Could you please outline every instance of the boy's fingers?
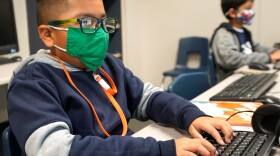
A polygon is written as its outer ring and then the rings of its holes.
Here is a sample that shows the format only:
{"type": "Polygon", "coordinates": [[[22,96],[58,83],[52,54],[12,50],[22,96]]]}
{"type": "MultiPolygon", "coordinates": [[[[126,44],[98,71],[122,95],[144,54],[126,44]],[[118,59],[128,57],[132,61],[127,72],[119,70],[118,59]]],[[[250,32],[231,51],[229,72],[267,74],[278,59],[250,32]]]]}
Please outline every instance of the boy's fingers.
{"type": "Polygon", "coordinates": [[[235,136],[235,135],[232,129],[229,129],[224,126],[222,127],[221,128],[222,133],[223,132],[226,143],[230,143],[231,141],[235,136]]]}
{"type": "Polygon", "coordinates": [[[198,138],[203,139],[202,135],[197,131],[193,125],[191,125],[189,129],[189,131],[190,135],[194,138],[198,138]]]}
{"type": "Polygon", "coordinates": [[[210,128],[209,126],[209,130],[208,128],[206,132],[212,136],[220,145],[225,145],[225,143],[220,134],[215,128],[211,126],[210,128]]]}

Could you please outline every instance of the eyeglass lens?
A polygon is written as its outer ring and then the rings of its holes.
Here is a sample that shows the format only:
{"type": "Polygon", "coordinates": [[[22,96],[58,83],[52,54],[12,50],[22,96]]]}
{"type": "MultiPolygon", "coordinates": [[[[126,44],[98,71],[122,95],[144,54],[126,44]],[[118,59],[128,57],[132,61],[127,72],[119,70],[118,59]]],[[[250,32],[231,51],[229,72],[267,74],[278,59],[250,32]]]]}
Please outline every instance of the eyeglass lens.
{"type": "Polygon", "coordinates": [[[116,28],[116,19],[112,18],[105,18],[107,19],[103,20],[103,26],[105,27],[102,27],[106,30],[103,30],[109,33],[111,33],[115,32],[116,28]]]}
{"type": "MultiPolygon", "coordinates": [[[[81,25],[83,29],[84,33],[94,33],[97,29],[99,26],[99,20],[97,18],[91,17],[86,17],[82,19],[81,20],[81,25]]],[[[116,19],[112,18],[104,18],[106,19],[102,19],[102,23],[101,26],[103,27],[104,31],[108,33],[112,33],[115,32],[116,26],[116,19]]]]}

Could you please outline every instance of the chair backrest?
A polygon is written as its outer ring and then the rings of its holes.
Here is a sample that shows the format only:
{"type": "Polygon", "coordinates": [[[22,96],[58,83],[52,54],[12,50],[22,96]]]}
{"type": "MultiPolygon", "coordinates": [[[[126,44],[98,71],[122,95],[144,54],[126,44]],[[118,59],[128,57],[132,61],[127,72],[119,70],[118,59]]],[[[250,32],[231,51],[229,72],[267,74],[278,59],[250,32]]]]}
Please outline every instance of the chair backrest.
{"type": "Polygon", "coordinates": [[[171,92],[176,94],[186,99],[190,100],[197,96],[203,92],[210,88],[210,85],[207,73],[203,72],[197,72],[193,73],[190,73],[182,74],[175,78],[168,87],[168,92],[171,92]]]}
{"type": "Polygon", "coordinates": [[[13,134],[13,132],[12,132],[10,127],[8,127],[3,131],[2,136],[3,152],[3,156],[17,156],[21,155],[21,150],[13,134]]]}
{"type": "Polygon", "coordinates": [[[215,57],[214,59],[213,53],[210,53],[209,56],[209,60],[208,58],[209,63],[208,67],[209,75],[211,82],[211,86],[213,86],[217,83],[216,70],[215,57]]]}
{"type": "Polygon", "coordinates": [[[198,71],[207,71],[208,61],[209,50],[208,39],[203,37],[184,37],[186,38],[181,38],[179,42],[179,46],[177,58],[176,67],[186,67],[186,63],[188,60],[188,56],[195,53],[199,55],[200,57],[200,70],[198,71]]]}

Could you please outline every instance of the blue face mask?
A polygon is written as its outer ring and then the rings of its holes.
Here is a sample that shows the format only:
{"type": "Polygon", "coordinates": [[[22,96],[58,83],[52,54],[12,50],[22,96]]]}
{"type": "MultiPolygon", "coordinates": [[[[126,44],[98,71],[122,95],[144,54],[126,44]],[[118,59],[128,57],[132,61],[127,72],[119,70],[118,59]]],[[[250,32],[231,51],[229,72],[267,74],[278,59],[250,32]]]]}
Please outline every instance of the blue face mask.
{"type": "Polygon", "coordinates": [[[240,11],[237,15],[238,22],[239,20],[242,24],[251,25],[253,24],[252,20],[255,14],[254,10],[250,9],[249,10],[245,10],[241,12],[240,11]]]}

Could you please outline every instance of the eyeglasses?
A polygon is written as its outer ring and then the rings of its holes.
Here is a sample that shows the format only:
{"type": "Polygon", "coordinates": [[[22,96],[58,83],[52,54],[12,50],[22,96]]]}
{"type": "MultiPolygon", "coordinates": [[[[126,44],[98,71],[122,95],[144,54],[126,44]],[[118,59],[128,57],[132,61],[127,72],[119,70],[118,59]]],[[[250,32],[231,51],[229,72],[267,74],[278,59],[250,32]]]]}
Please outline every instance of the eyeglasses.
{"type": "Polygon", "coordinates": [[[115,18],[107,17],[100,19],[90,16],[84,16],[86,17],[79,18],[75,18],[71,19],[61,20],[50,22],[46,25],[53,26],[58,26],[63,25],[69,23],[74,23],[78,22],[80,25],[81,31],[86,34],[90,34],[96,32],[97,29],[101,26],[106,33],[113,33],[116,31],[117,19],[115,18]]]}

